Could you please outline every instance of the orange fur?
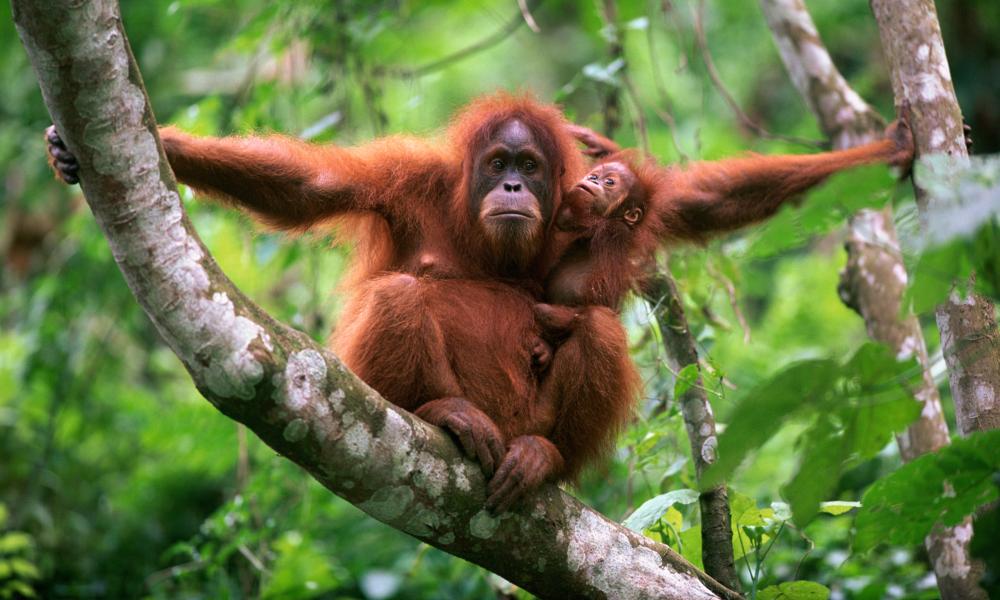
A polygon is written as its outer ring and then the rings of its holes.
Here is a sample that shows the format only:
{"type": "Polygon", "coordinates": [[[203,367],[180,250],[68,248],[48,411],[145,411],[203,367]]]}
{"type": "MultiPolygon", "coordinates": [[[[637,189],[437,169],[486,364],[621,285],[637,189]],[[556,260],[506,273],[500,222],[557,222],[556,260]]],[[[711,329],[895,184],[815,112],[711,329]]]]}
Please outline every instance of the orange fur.
{"type": "MultiPolygon", "coordinates": [[[[518,120],[530,130],[546,161],[551,191],[551,213],[559,209],[562,191],[584,174],[584,163],[560,111],[524,96],[498,94],[474,101],[455,117],[444,140],[434,141],[400,136],[378,140],[356,148],[312,145],[281,136],[216,139],[197,138],[168,127],[160,131],[171,165],[180,180],[203,193],[244,208],[268,226],[295,232],[333,224],[359,244],[347,289],[348,300],[330,344],[351,369],[393,403],[412,411],[437,400],[440,407],[461,406],[464,398],[492,420],[508,443],[520,437],[553,436],[558,429],[580,423],[558,407],[559,397],[543,401],[531,365],[530,347],[540,333],[532,312],[539,286],[528,272],[509,272],[502,249],[485,242],[478,217],[469,210],[474,157],[508,121],[518,120]]],[[[560,476],[565,470],[562,457],[550,457],[552,472],[542,476],[560,476]]],[[[535,452],[551,453],[551,443],[534,443],[535,452]]],[[[572,471],[577,472],[582,461],[567,456],[572,471]]],[[[594,426],[605,427],[603,417],[594,415],[594,426]]],[[[573,445],[559,448],[559,452],[576,451],[573,445]]],[[[552,220],[549,213],[544,221],[546,233],[552,220]]]]}
{"type": "MultiPolygon", "coordinates": [[[[610,448],[612,437],[627,418],[639,386],[621,325],[613,312],[659,243],[668,240],[696,240],[769,216],[784,201],[840,169],[899,155],[898,145],[882,141],[856,150],[803,157],[750,157],[671,169],[631,160],[640,183],[636,198],[649,203],[644,222],[630,231],[602,219],[590,220],[568,237],[552,228],[565,194],[585,173],[582,154],[575,148],[568,123],[557,109],[518,95],[498,94],[475,100],[455,117],[443,141],[395,135],[353,148],[311,145],[287,137],[197,138],[170,128],[160,130],[167,156],[178,178],[201,192],[246,209],[268,226],[295,232],[336,224],[359,242],[346,307],[331,342],[346,364],[389,400],[411,411],[435,402],[446,411],[469,405],[495,423],[478,431],[499,430],[508,446],[529,465],[547,464],[552,476],[571,477],[610,448]],[[544,240],[507,241],[505,248],[489,241],[471,203],[474,158],[504,125],[516,119],[528,128],[545,159],[549,188],[544,240]],[[583,291],[572,304],[593,306],[577,311],[573,334],[556,352],[542,392],[530,369],[533,340],[542,332],[531,311],[547,272],[558,268],[566,249],[576,245],[589,269],[583,291]],[[504,254],[540,255],[530,271],[504,254]],[[562,456],[553,456],[552,444],[530,439],[545,435],[562,456]]],[[[515,476],[535,482],[541,476],[534,472],[515,476]]],[[[510,474],[509,465],[501,465],[496,472],[510,474]]]]}

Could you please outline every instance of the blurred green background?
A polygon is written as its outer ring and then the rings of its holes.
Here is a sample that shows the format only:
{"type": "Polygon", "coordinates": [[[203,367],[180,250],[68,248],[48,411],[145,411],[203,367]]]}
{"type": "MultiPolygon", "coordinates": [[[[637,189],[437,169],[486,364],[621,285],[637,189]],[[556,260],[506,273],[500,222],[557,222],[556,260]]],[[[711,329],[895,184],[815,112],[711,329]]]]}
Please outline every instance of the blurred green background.
{"type": "MultiPolygon", "coordinates": [[[[383,526],[325,490],[204,401],[127,289],[77,188],[57,184],[46,167],[42,132],[50,122],[5,2],[0,7],[0,422],[0,553],[0,594],[63,598],[493,598],[503,586],[481,570],[383,526]]],[[[259,0],[124,1],[123,21],[159,120],[202,135],[271,130],[346,145],[394,132],[435,133],[470,97],[498,89],[529,90],[543,100],[560,102],[573,120],[601,129],[606,96],[621,86],[623,71],[611,59],[599,3],[551,0],[531,5],[540,35],[526,26],[514,1],[270,2],[259,0]]],[[[716,371],[710,395],[722,422],[740,394],[797,358],[848,356],[866,340],[863,322],[836,297],[837,272],[844,264],[842,221],[804,228],[759,228],[699,249],[680,250],[671,257],[702,352],[716,371]]],[[[709,80],[692,28],[696,1],[621,1],[618,18],[628,72],[637,93],[621,95],[622,121],[615,138],[629,147],[643,142],[636,126],[641,115],[653,153],[661,162],[725,157],[749,150],[767,153],[811,150],[744,131],[709,80]]],[[[194,200],[186,191],[185,202],[199,233],[232,280],[271,313],[323,341],[337,319],[336,285],[348,253],[319,236],[291,239],[262,231],[237,213],[194,200]]],[[[578,493],[598,510],[619,521],[647,498],[667,490],[695,486],[681,417],[670,400],[675,385],[643,303],[633,302],[625,316],[647,383],[643,416],[623,440],[613,463],[587,478],[578,493]]],[[[863,556],[849,553],[851,518],[823,516],[801,531],[781,538],[766,561],[767,582],[808,579],[830,586],[838,598],[936,597],[921,548],[886,547],[863,556]]],[[[819,140],[822,134],[788,80],[757,3],[715,1],[704,6],[708,44],[725,85],[752,118],[773,132],[819,140]]],[[[950,0],[939,7],[955,85],[979,153],[1000,150],[1000,5],[994,0],[950,0]]],[[[852,85],[889,119],[893,101],[874,21],[865,0],[813,0],[808,5],[831,54],[852,85]]],[[[782,429],[739,473],[731,486],[763,507],[773,500],[795,469],[797,424],[782,429]]],[[[892,445],[843,474],[831,499],[856,500],[868,485],[900,464],[892,445]]],[[[696,518],[695,504],[676,511],[685,528],[696,518]]],[[[928,342],[939,357],[933,319],[925,319],[928,342]]],[[[940,391],[950,406],[946,381],[940,391]]]]}

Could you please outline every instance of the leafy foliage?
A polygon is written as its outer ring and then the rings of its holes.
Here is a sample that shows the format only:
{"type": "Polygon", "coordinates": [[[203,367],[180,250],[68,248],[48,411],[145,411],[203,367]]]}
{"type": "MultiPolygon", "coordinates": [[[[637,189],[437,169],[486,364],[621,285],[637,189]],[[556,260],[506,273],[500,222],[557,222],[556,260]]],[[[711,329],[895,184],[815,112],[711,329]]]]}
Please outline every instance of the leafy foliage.
{"type": "MultiPolygon", "coordinates": [[[[481,571],[379,524],[324,490],[206,404],[132,299],[77,191],[51,183],[40,134],[50,122],[12,25],[9,3],[0,3],[0,261],[0,499],[11,511],[0,537],[0,562],[21,574],[0,579],[24,583],[41,597],[260,598],[494,598],[503,585],[481,571]]],[[[884,169],[875,167],[842,175],[763,226],[695,250],[674,249],[669,257],[703,361],[676,372],[671,368],[646,305],[636,302],[624,314],[648,393],[612,464],[584,479],[577,493],[598,509],[670,544],[700,565],[701,527],[693,490],[698,486],[676,397],[700,384],[723,426],[719,470],[730,480],[734,539],[745,584],[758,598],[822,597],[821,584],[842,598],[933,597],[916,530],[899,532],[899,546],[850,555],[851,510],[866,489],[897,469],[900,459],[886,441],[911,418],[915,403],[904,392],[909,367],[863,343],[864,325],[836,296],[837,274],[845,259],[835,240],[847,214],[893,200],[904,241],[914,307],[928,310],[975,268],[978,291],[997,296],[996,160],[973,160],[969,169],[919,165],[918,179],[944,201],[965,201],[931,221],[969,226],[918,244],[915,209],[884,169]]],[[[603,129],[606,100],[619,91],[617,141],[635,147],[647,136],[655,159],[667,163],[740,154],[808,151],[786,142],[748,135],[713,88],[700,57],[692,49],[692,2],[619,1],[619,28],[607,28],[596,5],[563,0],[529,3],[543,34],[532,33],[512,2],[302,1],[124,1],[122,16],[159,120],[203,135],[275,130],[319,142],[353,143],[391,132],[435,132],[470,96],[500,88],[527,90],[558,103],[579,123],[603,129]],[[624,61],[607,54],[611,32],[623,40],[624,61]],[[486,38],[492,44],[463,53],[486,38]]],[[[341,304],[335,289],[351,250],[326,244],[326,233],[292,239],[254,230],[244,218],[183,193],[193,223],[228,276],[270,312],[320,340],[327,336],[341,304]]],[[[704,24],[718,74],[748,114],[772,131],[819,139],[818,128],[787,79],[755,3],[706,2],[704,24]]],[[[810,2],[821,35],[855,89],[889,116],[893,103],[882,64],[867,2],[810,2]]],[[[984,35],[970,35],[966,8],[941,5],[943,25],[963,28],[949,43],[949,53],[997,38],[999,19],[979,18],[984,35]]],[[[975,74],[979,62],[951,61],[958,89],[996,79],[975,74]]],[[[892,482],[884,497],[888,508],[901,497],[930,503],[939,495],[892,482]]],[[[987,558],[993,545],[977,524],[975,541],[987,558]]],[[[975,11],[996,13],[995,2],[972,0],[975,11]]],[[[986,466],[975,462],[969,474],[985,476],[986,466]]],[[[977,130],[977,145],[992,143],[977,130]]]]}
{"type": "Polygon", "coordinates": [[[35,582],[40,578],[40,571],[32,560],[34,545],[32,538],[26,533],[7,529],[8,512],[4,504],[0,504],[0,598],[4,599],[17,598],[33,598],[37,597],[34,587],[35,582]]]}
{"type": "Polygon", "coordinates": [[[953,291],[963,296],[973,290],[1000,301],[1000,157],[977,157],[958,163],[943,154],[921,158],[916,170],[917,184],[925,188],[933,200],[923,220],[926,224],[926,231],[919,235],[911,235],[912,275],[908,296],[917,311],[928,311],[953,291]],[[973,289],[969,289],[968,282],[971,274],[975,274],[973,289]]]}
{"type": "Polygon", "coordinates": [[[966,437],[953,440],[952,444],[933,453],[922,456],[872,485],[865,493],[856,523],[855,548],[863,553],[881,543],[900,544],[918,544],[938,522],[947,526],[956,525],[978,508],[1000,497],[995,479],[996,473],[1000,472],[1000,430],[973,433],[966,437]]]}
{"type": "Polygon", "coordinates": [[[735,407],[730,424],[719,438],[719,461],[708,471],[703,485],[707,487],[728,478],[741,459],[772,437],[782,423],[789,419],[803,419],[811,422],[800,435],[801,459],[796,473],[784,488],[784,495],[789,500],[796,523],[803,527],[814,518],[822,501],[833,493],[840,473],[850,464],[876,455],[891,439],[893,433],[903,430],[919,413],[919,405],[908,390],[921,373],[914,360],[898,361],[885,347],[867,343],[842,365],[828,359],[811,360],[792,365],[749,392],[735,407]]]}
{"type": "Polygon", "coordinates": [[[662,494],[648,500],[623,522],[625,526],[636,531],[642,531],[649,528],[665,514],[675,503],[690,504],[698,501],[698,492],[690,489],[683,489],[662,494]]]}

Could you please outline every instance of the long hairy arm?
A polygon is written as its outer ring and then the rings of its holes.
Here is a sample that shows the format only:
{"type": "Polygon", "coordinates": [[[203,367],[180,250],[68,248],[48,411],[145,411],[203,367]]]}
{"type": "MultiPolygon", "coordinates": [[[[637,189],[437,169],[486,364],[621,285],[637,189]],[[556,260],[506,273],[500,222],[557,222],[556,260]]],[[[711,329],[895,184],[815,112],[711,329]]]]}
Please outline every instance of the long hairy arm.
{"type": "Polygon", "coordinates": [[[682,168],[672,169],[664,179],[665,184],[655,192],[658,197],[657,208],[666,227],[664,233],[674,239],[703,240],[713,234],[733,230],[770,217],[786,202],[794,199],[839,171],[863,165],[885,163],[907,169],[913,159],[913,138],[906,121],[897,121],[887,130],[885,139],[847,150],[805,155],[751,156],[717,161],[696,162],[682,168]]]}
{"type": "Polygon", "coordinates": [[[400,197],[425,198],[429,190],[424,186],[447,175],[447,164],[441,153],[422,140],[401,137],[381,139],[363,146],[351,148],[311,144],[285,136],[211,138],[192,136],[172,127],[159,130],[169,162],[179,181],[204,194],[245,209],[270,226],[281,229],[303,230],[325,219],[347,213],[367,211],[379,213],[388,217],[406,215],[408,206],[400,197]]]}

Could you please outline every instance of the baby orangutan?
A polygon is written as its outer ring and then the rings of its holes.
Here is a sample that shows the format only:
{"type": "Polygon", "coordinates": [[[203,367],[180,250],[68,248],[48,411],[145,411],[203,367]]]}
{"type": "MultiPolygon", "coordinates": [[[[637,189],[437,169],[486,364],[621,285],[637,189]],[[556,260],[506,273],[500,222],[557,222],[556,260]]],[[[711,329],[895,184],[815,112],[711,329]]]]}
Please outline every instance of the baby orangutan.
{"type": "Polygon", "coordinates": [[[550,372],[542,377],[541,398],[563,400],[550,403],[558,408],[557,420],[565,424],[564,431],[577,433],[554,442],[587,454],[585,462],[597,459],[613,448],[615,438],[626,422],[641,390],[641,379],[629,355],[627,339],[617,312],[624,297],[661,241],[661,230],[656,219],[649,219],[651,191],[659,182],[660,172],[652,165],[641,165],[627,153],[618,153],[600,162],[570,190],[564,192],[564,203],[556,216],[553,233],[539,269],[547,303],[535,304],[534,313],[544,342],[540,348],[549,355],[535,360],[539,364],[551,363],[550,372]],[[588,426],[589,419],[576,416],[593,416],[608,426],[600,431],[588,426]]]}

